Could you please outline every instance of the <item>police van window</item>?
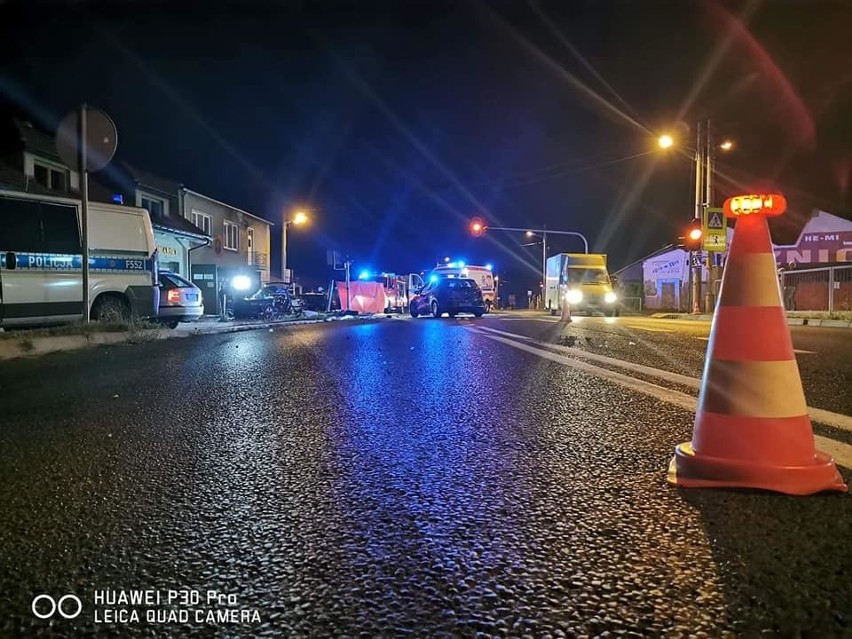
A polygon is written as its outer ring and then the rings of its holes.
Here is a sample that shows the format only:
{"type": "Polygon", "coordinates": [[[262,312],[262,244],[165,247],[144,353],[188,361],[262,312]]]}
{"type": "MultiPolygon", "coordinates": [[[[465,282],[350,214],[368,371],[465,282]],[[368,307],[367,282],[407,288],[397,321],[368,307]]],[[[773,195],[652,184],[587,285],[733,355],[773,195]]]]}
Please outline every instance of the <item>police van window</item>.
{"type": "Polygon", "coordinates": [[[0,197],[0,250],[6,251],[29,252],[42,252],[41,219],[38,202],[0,197]]]}
{"type": "Polygon", "coordinates": [[[70,254],[80,254],[82,250],[76,208],[71,206],[42,203],[41,207],[43,238],[44,242],[43,251],[47,253],[70,254]]]}

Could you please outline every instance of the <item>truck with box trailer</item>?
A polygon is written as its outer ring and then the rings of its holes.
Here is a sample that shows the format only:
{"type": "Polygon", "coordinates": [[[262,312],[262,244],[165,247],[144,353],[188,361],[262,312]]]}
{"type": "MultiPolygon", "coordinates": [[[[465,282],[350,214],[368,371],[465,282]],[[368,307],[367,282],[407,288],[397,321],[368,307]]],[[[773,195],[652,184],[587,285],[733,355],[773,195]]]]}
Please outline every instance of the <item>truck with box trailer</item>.
{"type": "Polygon", "coordinates": [[[620,311],[618,298],[614,290],[607,268],[607,256],[603,254],[573,253],[561,253],[548,258],[546,264],[545,308],[553,314],[561,313],[562,305],[567,303],[572,314],[579,312],[593,313],[598,312],[611,316],[618,316],[620,311]]]}

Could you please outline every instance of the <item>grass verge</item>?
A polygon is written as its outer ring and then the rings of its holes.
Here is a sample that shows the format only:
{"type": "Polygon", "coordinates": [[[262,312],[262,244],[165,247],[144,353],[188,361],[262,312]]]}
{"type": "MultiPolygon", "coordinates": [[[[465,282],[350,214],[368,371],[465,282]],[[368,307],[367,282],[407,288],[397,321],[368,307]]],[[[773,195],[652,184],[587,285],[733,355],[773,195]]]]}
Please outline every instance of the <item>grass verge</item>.
{"type": "Polygon", "coordinates": [[[97,333],[107,333],[128,332],[131,336],[144,335],[147,330],[164,328],[159,324],[146,321],[132,321],[125,323],[111,323],[91,322],[87,324],[80,322],[58,326],[32,329],[7,329],[0,333],[0,339],[8,340],[13,339],[26,340],[32,344],[32,339],[44,337],[73,336],[90,336],[97,333]]]}

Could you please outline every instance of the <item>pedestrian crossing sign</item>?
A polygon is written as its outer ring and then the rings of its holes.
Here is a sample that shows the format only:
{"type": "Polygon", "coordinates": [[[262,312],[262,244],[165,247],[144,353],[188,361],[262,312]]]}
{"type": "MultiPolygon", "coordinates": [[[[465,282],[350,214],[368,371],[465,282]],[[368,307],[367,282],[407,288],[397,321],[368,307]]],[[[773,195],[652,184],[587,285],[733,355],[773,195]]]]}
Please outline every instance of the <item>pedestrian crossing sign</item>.
{"type": "Polygon", "coordinates": [[[703,250],[708,251],[724,252],[726,248],[727,232],[725,218],[722,208],[712,207],[705,207],[703,218],[703,250]]]}

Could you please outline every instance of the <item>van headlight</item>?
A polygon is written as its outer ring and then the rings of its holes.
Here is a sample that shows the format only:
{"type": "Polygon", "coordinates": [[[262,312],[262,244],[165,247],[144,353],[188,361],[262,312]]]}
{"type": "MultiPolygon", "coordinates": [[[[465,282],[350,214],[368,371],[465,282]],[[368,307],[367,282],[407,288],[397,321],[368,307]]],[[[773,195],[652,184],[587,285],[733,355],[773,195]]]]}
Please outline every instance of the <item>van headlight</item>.
{"type": "Polygon", "coordinates": [[[617,301],[617,297],[615,293],[613,292],[607,292],[604,297],[605,302],[609,304],[615,303],[617,301]]]}
{"type": "Polygon", "coordinates": [[[569,304],[577,304],[581,302],[583,298],[583,293],[579,290],[569,290],[566,295],[566,298],[569,304]]]}

